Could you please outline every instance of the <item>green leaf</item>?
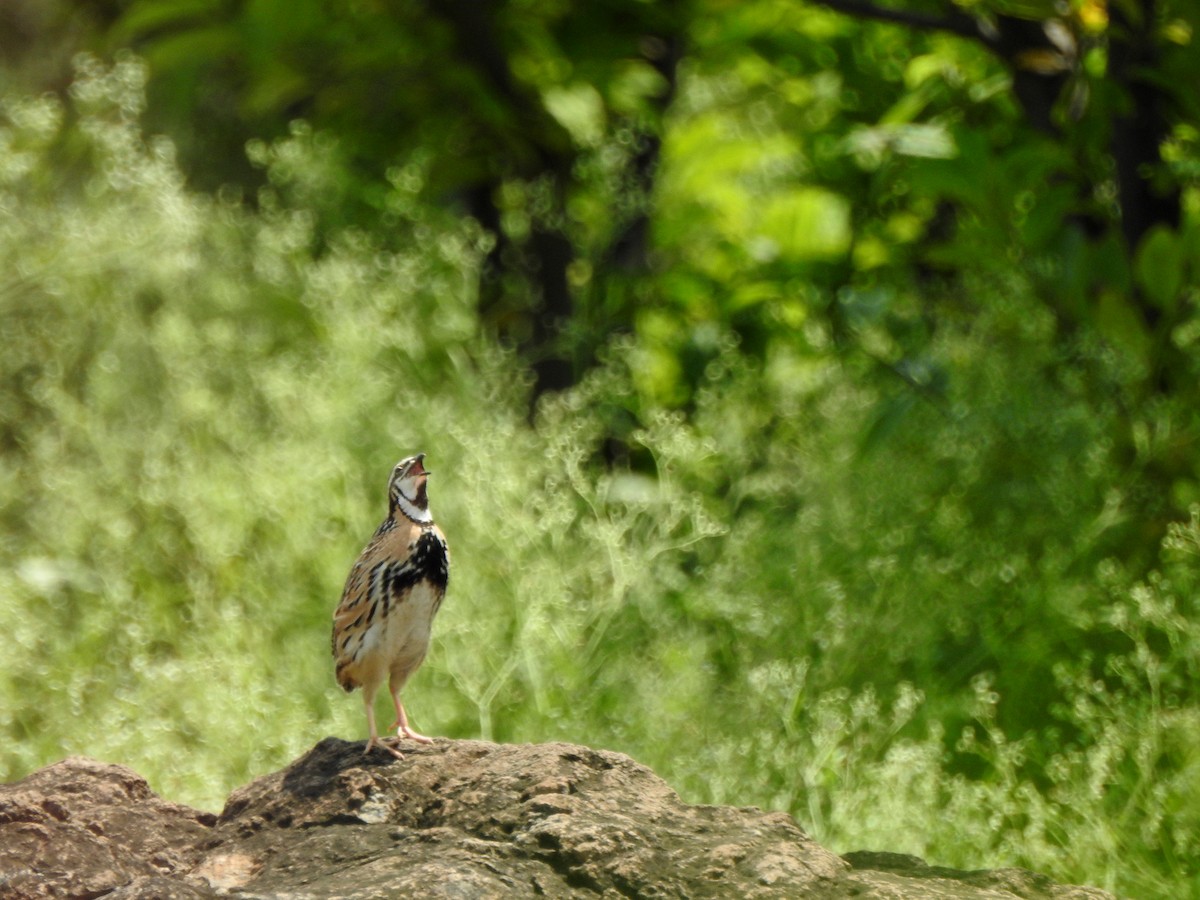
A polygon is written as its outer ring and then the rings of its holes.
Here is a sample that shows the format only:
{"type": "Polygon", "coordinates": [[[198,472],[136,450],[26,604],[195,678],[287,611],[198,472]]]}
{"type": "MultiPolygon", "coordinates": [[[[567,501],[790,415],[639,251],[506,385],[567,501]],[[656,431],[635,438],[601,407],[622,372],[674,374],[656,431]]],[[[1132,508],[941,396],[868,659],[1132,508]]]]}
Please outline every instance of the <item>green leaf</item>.
{"type": "Polygon", "coordinates": [[[215,0],[154,0],[150,2],[142,1],[131,6],[111,30],[110,37],[114,43],[126,43],[156,32],[191,26],[197,28],[199,23],[220,12],[220,3],[215,0]]]}
{"type": "Polygon", "coordinates": [[[219,59],[236,52],[241,45],[241,37],[235,28],[223,26],[196,28],[157,39],[147,50],[145,55],[153,71],[187,72],[199,65],[199,61],[219,59]]]}
{"type": "Polygon", "coordinates": [[[604,102],[599,92],[591,85],[580,81],[564,87],[550,87],[543,91],[542,98],[547,110],[570,134],[577,146],[596,146],[603,140],[606,125],[604,102]]]}
{"type": "Polygon", "coordinates": [[[1152,342],[1144,322],[1127,296],[1110,290],[1105,290],[1100,295],[1096,313],[1096,324],[1101,333],[1113,344],[1124,348],[1141,360],[1146,360],[1149,355],[1152,342]]]}
{"type": "Polygon", "coordinates": [[[784,192],[768,201],[765,207],[760,234],[777,245],[781,257],[788,260],[836,259],[848,251],[851,239],[850,208],[848,201],[838,193],[814,187],[802,187],[784,192]]]}
{"type": "Polygon", "coordinates": [[[1138,247],[1135,258],[1135,277],[1138,285],[1158,308],[1169,313],[1174,311],[1183,282],[1185,256],[1179,235],[1167,226],[1159,225],[1151,229],[1138,247]]]}
{"type": "Polygon", "coordinates": [[[901,393],[880,402],[861,439],[858,449],[859,456],[865,456],[880,448],[908,417],[916,405],[918,398],[916,394],[910,391],[901,393]]]}

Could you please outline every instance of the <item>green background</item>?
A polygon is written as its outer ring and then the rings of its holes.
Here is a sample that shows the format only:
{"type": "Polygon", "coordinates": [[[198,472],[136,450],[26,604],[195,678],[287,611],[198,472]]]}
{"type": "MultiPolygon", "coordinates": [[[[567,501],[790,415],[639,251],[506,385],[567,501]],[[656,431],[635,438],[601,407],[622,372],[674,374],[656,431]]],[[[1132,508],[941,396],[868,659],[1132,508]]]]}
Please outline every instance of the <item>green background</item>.
{"type": "Polygon", "coordinates": [[[963,868],[1019,865],[1137,898],[1200,893],[1200,455],[1200,297],[1198,5],[1187,0],[870,4],[853,2],[369,2],[161,0],[10,4],[0,30],[0,634],[0,775],[9,781],[71,753],[132,765],[168,798],[215,810],[239,783],[284,765],[324,736],[366,737],[361,703],[333,683],[329,623],[349,566],[386,511],[386,477],[399,457],[427,452],[432,508],[452,547],[451,585],[427,663],[405,691],[413,726],[426,734],[505,741],[573,741],[627,752],[666,778],[687,800],[782,808],[833,850],[888,849],[963,868]]]}

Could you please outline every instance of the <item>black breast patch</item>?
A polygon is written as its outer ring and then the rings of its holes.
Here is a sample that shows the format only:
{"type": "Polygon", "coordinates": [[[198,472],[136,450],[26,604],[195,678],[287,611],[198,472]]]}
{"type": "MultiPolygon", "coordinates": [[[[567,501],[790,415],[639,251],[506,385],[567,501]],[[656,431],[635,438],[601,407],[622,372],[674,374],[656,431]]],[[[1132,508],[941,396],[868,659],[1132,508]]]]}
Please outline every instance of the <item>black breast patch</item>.
{"type": "Polygon", "coordinates": [[[440,592],[444,592],[448,583],[448,558],[445,544],[431,529],[422,532],[417,540],[410,556],[401,564],[391,567],[388,581],[391,597],[401,597],[416,584],[422,581],[426,581],[440,592]]]}

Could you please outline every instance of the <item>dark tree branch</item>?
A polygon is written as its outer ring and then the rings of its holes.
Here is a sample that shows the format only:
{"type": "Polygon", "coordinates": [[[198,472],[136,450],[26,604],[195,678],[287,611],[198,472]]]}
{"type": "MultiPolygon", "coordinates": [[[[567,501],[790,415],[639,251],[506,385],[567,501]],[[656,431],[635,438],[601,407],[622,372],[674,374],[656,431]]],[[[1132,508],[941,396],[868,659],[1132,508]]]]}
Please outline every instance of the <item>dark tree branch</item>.
{"type": "Polygon", "coordinates": [[[448,23],[453,30],[460,59],[480,76],[482,82],[510,112],[529,151],[534,154],[539,172],[551,171],[565,177],[574,156],[569,135],[531,92],[521,87],[511,70],[507,52],[499,41],[500,30],[496,17],[496,3],[490,0],[431,0],[425,4],[430,14],[448,23]]]}
{"type": "Polygon", "coordinates": [[[644,272],[648,266],[648,243],[650,228],[649,199],[652,193],[662,147],[661,127],[664,116],[674,101],[678,87],[678,66],[683,57],[684,43],[680,33],[647,36],[643,38],[643,54],[647,60],[663,78],[666,88],[654,103],[657,125],[640,135],[640,146],[632,161],[632,173],[634,188],[642,205],[635,215],[621,230],[603,256],[603,269],[618,269],[630,272],[644,272]]]}
{"type": "MultiPolygon", "coordinates": [[[[1156,15],[1156,0],[1141,0],[1139,7],[1140,16],[1133,17],[1118,3],[1112,13],[1115,35],[1109,46],[1109,70],[1111,80],[1128,92],[1126,107],[1114,117],[1110,149],[1115,162],[1122,230],[1129,252],[1134,252],[1149,229],[1160,222],[1177,229],[1181,216],[1181,195],[1176,185],[1157,190],[1152,175],[1162,164],[1161,146],[1171,134],[1168,113],[1170,98],[1161,85],[1145,76],[1160,66],[1160,51],[1153,32],[1156,15]]],[[[1152,317],[1158,313],[1149,307],[1152,317]]]]}
{"type": "Polygon", "coordinates": [[[503,307],[507,272],[527,278],[535,303],[526,320],[528,330],[520,344],[534,371],[533,399],[547,391],[560,390],[572,384],[574,373],[561,345],[564,331],[575,311],[567,271],[575,256],[574,248],[556,220],[560,218],[576,152],[568,133],[547,110],[536,93],[523,87],[512,71],[506,48],[500,43],[496,0],[428,0],[426,8],[451,26],[461,60],[472,69],[506,111],[514,128],[508,136],[514,152],[503,157],[498,170],[472,187],[468,197],[474,215],[497,239],[481,274],[480,309],[503,307]],[[533,180],[549,175],[553,197],[553,212],[548,221],[534,221],[529,239],[516,245],[503,230],[494,196],[505,176],[515,174],[533,180]]]}

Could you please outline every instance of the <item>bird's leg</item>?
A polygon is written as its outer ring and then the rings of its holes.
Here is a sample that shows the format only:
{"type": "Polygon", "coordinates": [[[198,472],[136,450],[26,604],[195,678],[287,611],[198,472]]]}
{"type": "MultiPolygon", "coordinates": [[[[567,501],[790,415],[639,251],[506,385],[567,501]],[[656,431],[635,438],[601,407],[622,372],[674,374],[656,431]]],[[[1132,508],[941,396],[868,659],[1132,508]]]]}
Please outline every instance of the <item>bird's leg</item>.
{"type": "Polygon", "coordinates": [[[400,697],[400,691],[398,686],[391,684],[390,689],[396,713],[396,720],[390,728],[396,729],[398,736],[406,737],[419,743],[432,744],[434,739],[413,731],[410,727],[400,697]]]}
{"type": "Polygon", "coordinates": [[[389,753],[398,759],[404,759],[403,754],[389,743],[399,739],[390,737],[381,739],[378,734],[375,717],[374,704],[375,691],[364,687],[363,696],[370,733],[370,737],[364,751],[364,755],[369,754],[373,747],[377,747],[389,753]]]}

